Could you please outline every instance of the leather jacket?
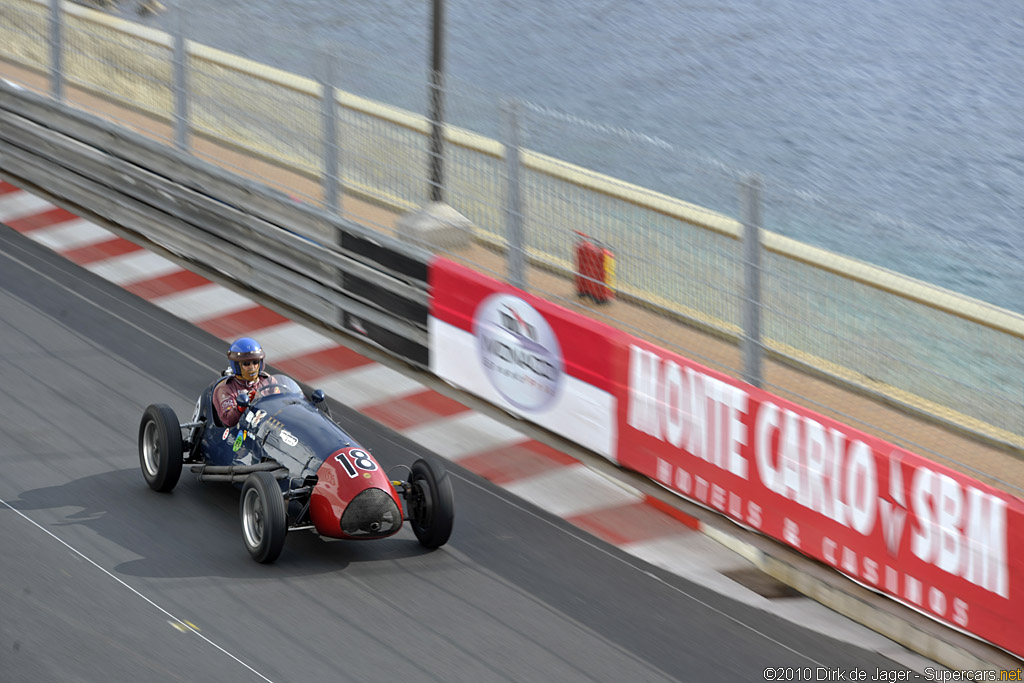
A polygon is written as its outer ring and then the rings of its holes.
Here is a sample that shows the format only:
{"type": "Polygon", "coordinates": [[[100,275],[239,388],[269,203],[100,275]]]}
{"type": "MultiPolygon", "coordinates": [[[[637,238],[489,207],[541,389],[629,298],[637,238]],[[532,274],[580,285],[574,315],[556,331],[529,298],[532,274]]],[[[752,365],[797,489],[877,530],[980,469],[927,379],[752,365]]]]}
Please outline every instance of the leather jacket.
{"type": "Polygon", "coordinates": [[[265,386],[278,383],[275,378],[262,372],[256,381],[246,381],[234,375],[215,387],[212,400],[219,419],[225,427],[234,427],[240,418],[242,413],[237,405],[237,396],[240,391],[245,391],[249,392],[250,401],[254,400],[257,391],[265,386]]]}

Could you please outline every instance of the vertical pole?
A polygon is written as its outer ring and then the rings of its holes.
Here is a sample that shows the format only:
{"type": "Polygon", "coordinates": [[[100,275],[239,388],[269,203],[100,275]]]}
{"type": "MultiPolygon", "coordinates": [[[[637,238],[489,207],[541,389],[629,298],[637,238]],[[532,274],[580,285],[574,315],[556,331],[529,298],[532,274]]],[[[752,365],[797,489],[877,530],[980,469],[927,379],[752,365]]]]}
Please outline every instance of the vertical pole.
{"type": "Polygon", "coordinates": [[[323,185],[324,206],[334,214],[340,213],[339,174],[339,148],[337,128],[338,122],[335,85],[334,58],[329,51],[324,53],[321,72],[323,75],[321,83],[322,90],[321,105],[323,149],[323,166],[324,172],[323,185]]]}
{"type": "Polygon", "coordinates": [[[178,7],[173,40],[173,59],[174,99],[174,139],[175,145],[179,150],[187,151],[189,146],[189,95],[187,78],[188,58],[185,39],[185,9],[178,7]]]}
{"type": "Polygon", "coordinates": [[[753,176],[741,183],[743,226],[743,243],[744,289],[742,303],[742,328],[741,351],[743,358],[743,380],[759,389],[763,383],[763,347],[761,341],[761,267],[760,263],[761,247],[760,236],[762,225],[762,182],[759,177],[753,176]]]}
{"type": "Polygon", "coordinates": [[[63,48],[62,42],[63,24],[61,5],[61,0],[50,0],[50,76],[51,94],[56,101],[63,101],[64,93],[63,48]]]}
{"type": "Polygon", "coordinates": [[[505,106],[507,133],[507,141],[505,146],[507,173],[506,217],[507,225],[508,261],[508,277],[510,284],[521,289],[526,288],[525,267],[525,240],[520,180],[520,136],[518,106],[516,100],[507,100],[505,106]]]}
{"type": "Polygon", "coordinates": [[[432,26],[432,50],[430,92],[430,111],[429,115],[431,130],[429,154],[430,170],[430,197],[433,202],[443,202],[443,131],[444,87],[443,82],[444,0],[432,0],[431,22],[432,26]]]}

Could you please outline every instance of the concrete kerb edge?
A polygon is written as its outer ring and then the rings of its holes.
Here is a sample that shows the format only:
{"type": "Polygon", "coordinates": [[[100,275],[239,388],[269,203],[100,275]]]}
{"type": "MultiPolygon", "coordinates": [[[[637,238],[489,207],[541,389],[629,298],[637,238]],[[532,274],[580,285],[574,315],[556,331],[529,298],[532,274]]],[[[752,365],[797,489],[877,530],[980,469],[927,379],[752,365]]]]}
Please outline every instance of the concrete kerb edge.
{"type": "Polygon", "coordinates": [[[701,533],[748,560],[761,571],[830,609],[951,670],[1012,670],[1021,666],[1022,662],[1003,650],[932,619],[908,606],[863,586],[836,571],[754,532],[739,529],[726,518],[714,514],[717,519],[713,522],[702,519],[697,527],[701,533]],[[757,542],[745,540],[740,535],[755,535],[757,542]]]}

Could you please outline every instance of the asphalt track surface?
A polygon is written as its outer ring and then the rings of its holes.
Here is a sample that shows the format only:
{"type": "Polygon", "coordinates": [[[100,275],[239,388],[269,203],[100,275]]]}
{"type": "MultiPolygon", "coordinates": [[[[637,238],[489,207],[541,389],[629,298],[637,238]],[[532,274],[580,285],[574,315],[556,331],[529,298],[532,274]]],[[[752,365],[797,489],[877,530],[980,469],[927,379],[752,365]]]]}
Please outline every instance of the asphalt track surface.
{"type": "MultiPolygon", "coordinates": [[[[137,429],[146,404],[165,402],[186,420],[199,392],[223,366],[223,343],[4,227],[0,227],[0,604],[0,681],[436,681],[759,681],[766,667],[803,667],[869,671],[903,669],[891,661],[737,602],[644,563],[521,501],[453,463],[457,523],[448,546],[425,552],[406,529],[390,539],[363,543],[322,540],[307,531],[290,535],[279,562],[266,567],[250,561],[240,538],[237,491],[229,485],[199,484],[186,471],[173,494],[158,495],[145,485],[138,467],[137,429]]],[[[333,416],[390,468],[428,454],[414,443],[336,403],[333,416]]]]}

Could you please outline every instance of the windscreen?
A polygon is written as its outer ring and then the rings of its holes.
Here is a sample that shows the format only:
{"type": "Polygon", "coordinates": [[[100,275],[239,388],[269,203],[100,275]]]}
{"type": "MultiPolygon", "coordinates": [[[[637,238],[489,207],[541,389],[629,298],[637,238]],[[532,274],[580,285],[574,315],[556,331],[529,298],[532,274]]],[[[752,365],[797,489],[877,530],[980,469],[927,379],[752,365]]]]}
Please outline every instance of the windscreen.
{"type": "Polygon", "coordinates": [[[302,391],[298,384],[288,376],[281,374],[271,375],[276,380],[276,384],[270,384],[260,389],[257,393],[257,398],[274,395],[295,395],[302,396],[302,391]]]}

